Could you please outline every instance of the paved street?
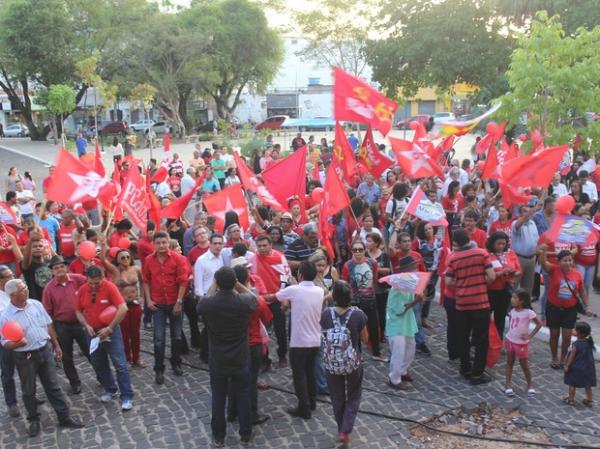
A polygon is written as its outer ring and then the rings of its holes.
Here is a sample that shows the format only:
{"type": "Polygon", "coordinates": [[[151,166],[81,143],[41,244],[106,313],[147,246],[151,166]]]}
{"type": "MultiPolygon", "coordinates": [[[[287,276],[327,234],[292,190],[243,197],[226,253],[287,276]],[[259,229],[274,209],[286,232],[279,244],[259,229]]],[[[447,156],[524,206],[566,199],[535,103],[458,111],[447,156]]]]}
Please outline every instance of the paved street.
{"type": "MultiPolygon", "coordinates": [[[[526,397],[522,374],[515,370],[515,388],[517,398],[510,400],[503,396],[503,362],[491,371],[495,379],[491,384],[475,387],[468,385],[458,374],[457,364],[446,360],[443,310],[437,306],[432,309],[437,326],[430,334],[429,340],[433,353],[431,357],[418,355],[412,369],[415,380],[413,389],[406,392],[396,392],[386,385],[386,365],[371,360],[368,354],[364,355],[366,369],[363,398],[353,437],[352,448],[406,448],[419,446],[410,434],[410,424],[401,420],[424,420],[455,407],[473,408],[483,401],[508,408],[517,407],[533,424],[546,427],[555,443],[574,444],[580,447],[600,447],[600,426],[597,409],[565,406],[560,400],[566,393],[561,373],[548,368],[549,352],[546,345],[537,339],[532,344],[530,359],[538,396],[531,399],[526,397]]],[[[124,414],[120,411],[117,400],[105,405],[98,401],[99,388],[87,360],[79,357],[78,367],[83,373],[84,387],[82,396],[69,396],[73,413],[80,416],[88,426],[82,430],[62,430],[55,427],[55,416],[47,403],[41,407],[43,432],[39,438],[28,439],[25,418],[9,418],[5,413],[4,405],[0,406],[0,445],[3,449],[46,448],[124,449],[143,448],[169,449],[210,447],[210,392],[208,375],[195,350],[186,357],[185,373],[182,378],[175,377],[167,369],[165,386],[157,386],[153,382],[151,332],[142,331],[144,358],[149,367],[131,371],[136,394],[134,410],[124,414]]],[[[327,396],[321,396],[317,410],[310,421],[290,418],[284,409],[295,404],[290,372],[288,368],[271,372],[260,378],[271,386],[270,390],[259,392],[259,407],[262,412],[270,414],[272,419],[255,429],[252,448],[335,448],[335,425],[327,396]]],[[[240,448],[234,426],[228,428],[227,446],[240,448]]],[[[61,379],[66,392],[68,385],[62,372],[61,379]]]]}

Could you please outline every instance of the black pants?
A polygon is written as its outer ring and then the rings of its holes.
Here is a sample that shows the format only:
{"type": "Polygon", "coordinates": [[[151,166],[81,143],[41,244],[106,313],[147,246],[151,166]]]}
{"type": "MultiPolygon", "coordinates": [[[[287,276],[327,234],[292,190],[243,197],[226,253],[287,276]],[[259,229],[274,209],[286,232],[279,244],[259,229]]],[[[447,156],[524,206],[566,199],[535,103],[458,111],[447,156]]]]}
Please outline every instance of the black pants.
{"type": "Polygon", "coordinates": [[[281,305],[278,300],[268,305],[271,311],[273,316],[272,323],[276,338],[278,347],[277,352],[279,359],[285,358],[287,353],[288,347],[288,342],[286,328],[286,319],[285,312],[281,309],[281,305]]]}
{"type": "Polygon", "coordinates": [[[505,326],[505,320],[509,307],[512,294],[508,288],[501,290],[488,290],[488,295],[491,312],[493,312],[495,326],[501,339],[503,338],[505,326]]]}
{"type": "Polygon", "coordinates": [[[58,417],[59,422],[63,422],[69,418],[69,409],[59,385],[58,377],[56,371],[54,357],[49,345],[46,345],[40,350],[28,352],[14,352],[14,358],[16,367],[20,378],[23,402],[27,411],[27,419],[30,421],[39,421],[39,414],[37,410],[36,389],[36,378],[39,377],[47,397],[51,405],[54,409],[58,417]]]}
{"type": "Polygon", "coordinates": [[[424,296],[424,301],[422,305],[421,312],[421,318],[424,319],[428,318],[430,311],[431,303],[435,296],[436,286],[438,278],[437,272],[432,272],[431,276],[429,280],[425,289],[424,296]]]}
{"type": "MultiPolygon", "coordinates": [[[[250,345],[249,376],[248,382],[249,382],[251,418],[253,422],[258,417],[258,393],[257,382],[262,360],[262,344],[250,345]]],[[[237,404],[236,389],[234,385],[230,383],[228,397],[228,416],[230,417],[237,416],[237,404]]]]}
{"type": "Polygon", "coordinates": [[[77,371],[74,364],[73,353],[73,343],[76,342],[86,358],[89,360],[89,354],[88,339],[82,326],[78,323],[74,323],[55,321],[54,325],[59,343],[63,354],[62,362],[65,373],[69,381],[72,386],[77,386],[81,384],[77,371]]]}
{"type": "Polygon", "coordinates": [[[459,337],[459,330],[457,324],[457,312],[455,306],[455,299],[444,296],[444,306],[447,316],[447,328],[446,332],[447,342],[447,350],[449,359],[454,360],[460,356],[459,337]]]}
{"type": "Polygon", "coordinates": [[[379,356],[380,354],[379,320],[378,311],[374,300],[368,300],[366,301],[360,301],[358,306],[367,316],[368,320],[367,325],[371,344],[372,348],[372,352],[373,356],[379,356]]]}
{"type": "Polygon", "coordinates": [[[290,348],[290,363],[292,371],[294,388],[298,401],[298,410],[301,414],[310,415],[311,411],[316,405],[316,398],[317,392],[315,376],[315,360],[319,351],[320,347],[312,348],[290,348]]]}
{"type": "Polygon", "coordinates": [[[489,326],[489,309],[481,309],[483,310],[465,311],[457,311],[456,316],[456,322],[459,334],[459,347],[461,363],[461,373],[470,373],[475,377],[481,376],[485,368],[488,348],[489,326]],[[471,342],[475,348],[475,353],[473,361],[471,363],[470,346],[471,342]],[[471,341],[468,340],[471,335],[471,341]]]}
{"type": "MultiPolygon", "coordinates": [[[[194,295],[187,295],[184,300],[183,305],[183,312],[188,319],[190,328],[190,343],[192,347],[200,347],[200,342],[201,338],[200,335],[198,314],[196,308],[197,302],[194,295]]],[[[181,347],[183,353],[187,353],[189,349],[185,335],[182,329],[182,340],[181,347]]]]}
{"type": "Polygon", "coordinates": [[[338,432],[342,432],[348,434],[352,432],[357,413],[359,409],[362,392],[363,369],[362,366],[350,374],[345,376],[326,373],[330,396],[335,418],[338,428],[338,432]]]}
{"type": "Polygon", "coordinates": [[[390,290],[386,290],[383,292],[376,294],[376,301],[379,323],[379,329],[380,333],[379,340],[381,342],[385,334],[386,314],[387,302],[387,298],[390,290]]]}

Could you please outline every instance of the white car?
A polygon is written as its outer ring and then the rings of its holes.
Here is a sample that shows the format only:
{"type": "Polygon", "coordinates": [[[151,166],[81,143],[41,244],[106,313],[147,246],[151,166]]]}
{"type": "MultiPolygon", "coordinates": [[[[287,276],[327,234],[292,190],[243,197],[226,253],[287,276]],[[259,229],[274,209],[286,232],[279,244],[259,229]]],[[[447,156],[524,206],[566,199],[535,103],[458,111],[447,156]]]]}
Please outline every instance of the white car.
{"type": "Polygon", "coordinates": [[[438,112],[433,115],[433,119],[434,123],[440,123],[448,121],[451,121],[456,119],[455,114],[451,112],[438,112]]]}
{"type": "Polygon", "coordinates": [[[28,128],[19,124],[8,125],[4,130],[4,133],[5,137],[24,137],[29,136],[29,132],[28,128]]]}

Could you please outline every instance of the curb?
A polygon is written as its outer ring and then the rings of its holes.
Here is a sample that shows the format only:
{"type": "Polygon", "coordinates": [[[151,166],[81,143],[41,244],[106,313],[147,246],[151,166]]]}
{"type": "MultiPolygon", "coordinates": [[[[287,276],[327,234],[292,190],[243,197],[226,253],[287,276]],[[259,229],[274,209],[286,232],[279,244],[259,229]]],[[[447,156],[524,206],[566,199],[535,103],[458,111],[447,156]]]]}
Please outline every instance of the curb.
{"type": "MultiPolygon", "coordinates": [[[[548,327],[543,326],[540,330],[533,338],[539,339],[545,342],[548,342],[550,337],[550,331],[548,327]]],[[[594,358],[595,361],[600,361],[600,348],[598,344],[595,344],[594,358]]],[[[572,336],[571,343],[577,340],[576,336],[572,336]]],[[[536,325],[530,325],[530,331],[534,329],[536,325]]],[[[505,324],[508,326],[508,317],[505,324]]]]}
{"type": "Polygon", "coordinates": [[[26,157],[34,160],[43,164],[48,167],[50,167],[53,163],[31,155],[16,149],[2,145],[0,145],[0,149],[14,153],[23,157],[26,157]]]}

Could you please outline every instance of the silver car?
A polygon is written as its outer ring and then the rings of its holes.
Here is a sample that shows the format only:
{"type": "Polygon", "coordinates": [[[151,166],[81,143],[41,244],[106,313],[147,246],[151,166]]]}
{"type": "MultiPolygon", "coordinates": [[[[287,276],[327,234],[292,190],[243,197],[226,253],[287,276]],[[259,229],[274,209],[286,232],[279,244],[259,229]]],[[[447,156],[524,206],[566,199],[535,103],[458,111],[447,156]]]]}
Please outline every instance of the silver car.
{"type": "Polygon", "coordinates": [[[4,133],[5,137],[25,137],[29,136],[29,131],[27,127],[23,126],[20,124],[13,124],[4,128],[4,133]]]}

